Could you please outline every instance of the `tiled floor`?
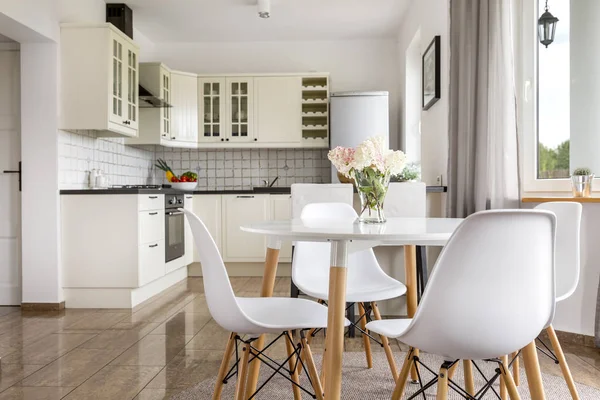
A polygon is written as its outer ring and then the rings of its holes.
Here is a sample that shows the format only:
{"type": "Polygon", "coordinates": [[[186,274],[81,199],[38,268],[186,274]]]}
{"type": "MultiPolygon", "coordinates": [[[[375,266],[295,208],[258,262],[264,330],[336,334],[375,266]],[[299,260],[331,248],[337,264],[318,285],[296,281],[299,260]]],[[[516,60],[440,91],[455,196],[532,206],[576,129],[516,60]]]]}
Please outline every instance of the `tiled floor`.
{"type": "MultiPolygon", "coordinates": [[[[18,308],[0,308],[0,400],[16,399],[27,400],[86,399],[151,400],[166,399],[202,380],[215,378],[228,334],[210,318],[203,292],[202,279],[191,278],[133,310],[83,310],[69,309],[59,313],[43,312],[21,313],[18,308]]],[[[580,346],[564,345],[575,380],[600,389],[600,350],[580,346]]],[[[252,296],[259,294],[261,278],[232,278],[232,284],[237,294],[252,296]]],[[[289,296],[289,279],[279,278],[275,288],[275,295],[289,296]]],[[[362,351],[362,338],[346,339],[347,351],[362,351]]],[[[542,355],[542,367],[545,372],[560,375],[559,368],[542,355]]],[[[322,347],[322,340],[316,338],[312,348],[318,352],[322,347]]],[[[373,351],[381,351],[380,346],[372,346],[373,351]]],[[[274,351],[284,353],[284,346],[274,351]]],[[[400,345],[394,342],[394,347],[400,349],[400,345]]]]}

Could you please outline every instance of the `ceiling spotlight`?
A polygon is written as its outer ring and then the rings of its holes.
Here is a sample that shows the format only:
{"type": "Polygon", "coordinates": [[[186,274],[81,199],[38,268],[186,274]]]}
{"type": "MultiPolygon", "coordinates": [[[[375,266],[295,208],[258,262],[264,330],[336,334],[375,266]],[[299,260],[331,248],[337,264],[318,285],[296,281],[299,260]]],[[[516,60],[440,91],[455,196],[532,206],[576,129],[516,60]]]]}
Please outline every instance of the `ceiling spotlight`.
{"type": "Polygon", "coordinates": [[[258,16],[261,18],[266,18],[264,19],[270,18],[270,0],[258,0],[258,16]]]}

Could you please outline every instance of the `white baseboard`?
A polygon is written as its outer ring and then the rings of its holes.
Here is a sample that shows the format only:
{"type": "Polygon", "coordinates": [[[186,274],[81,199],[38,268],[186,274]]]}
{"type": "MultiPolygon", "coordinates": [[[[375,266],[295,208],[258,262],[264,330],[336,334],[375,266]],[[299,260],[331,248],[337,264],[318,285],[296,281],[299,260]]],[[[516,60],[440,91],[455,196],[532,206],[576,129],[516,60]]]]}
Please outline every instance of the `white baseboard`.
{"type": "MultiPolygon", "coordinates": [[[[254,263],[225,263],[225,264],[229,277],[262,277],[264,272],[264,262],[261,263],[258,262],[254,263]]],[[[291,263],[279,263],[277,271],[277,277],[291,277],[291,263]]],[[[193,263],[188,266],[188,275],[191,277],[202,277],[202,272],[200,263],[193,263]]]]}
{"type": "Polygon", "coordinates": [[[132,308],[146,300],[158,294],[184,279],[188,277],[188,272],[186,268],[180,268],[140,288],[64,288],[65,304],[65,308],[132,308]]]}

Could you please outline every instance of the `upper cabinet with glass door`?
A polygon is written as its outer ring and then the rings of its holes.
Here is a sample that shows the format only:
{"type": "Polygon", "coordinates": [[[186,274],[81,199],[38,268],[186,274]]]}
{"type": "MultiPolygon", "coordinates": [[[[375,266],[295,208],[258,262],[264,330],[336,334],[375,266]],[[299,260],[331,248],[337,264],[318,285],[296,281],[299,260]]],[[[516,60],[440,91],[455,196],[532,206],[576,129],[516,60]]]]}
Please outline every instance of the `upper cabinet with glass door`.
{"type": "Polygon", "coordinates": [[[255,141],[253,121],[254,113],[253,101],[254,97],[253,84],[254,80],[252,77],[238,78],[226,78],[227,94],[227,134],[226,141],[245,142],[255,141]]]}
{"type": "Polygon", "coordinates": [[[109,23],[91,24],[69,24],[61,24],[61,112],[60,128],[67,131],[94,130],[101,136],[116,136],[137,137],[139,120],[138,103],[138,85],[139,75],[138,70],[139,46],[126,35],[109,23]]]}
{"type": "Polygon", "coordinates": [[[198,141],[203,143],[224,142],[226,137],[223,120],[225,113],[225,103],[226,98],[225,89],[225,78],[199,78],[198,83],[199,111],[198,115],[199,121],[199,130],[198,141]]]}

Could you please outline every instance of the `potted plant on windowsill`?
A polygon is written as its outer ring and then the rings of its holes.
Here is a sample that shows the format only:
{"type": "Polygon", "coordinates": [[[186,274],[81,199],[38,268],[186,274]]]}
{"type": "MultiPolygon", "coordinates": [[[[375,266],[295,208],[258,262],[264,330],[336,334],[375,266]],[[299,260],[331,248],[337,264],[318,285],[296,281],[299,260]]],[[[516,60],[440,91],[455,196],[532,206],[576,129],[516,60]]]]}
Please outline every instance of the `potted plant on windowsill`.
{"type": "Polygon", "coordinates": [[[573,196],[576,197],[590,197],[592,190],[592,184],[594,177],[594,175],[589,168],[576,168],[573,172],[571,177],[573,196]]]}

